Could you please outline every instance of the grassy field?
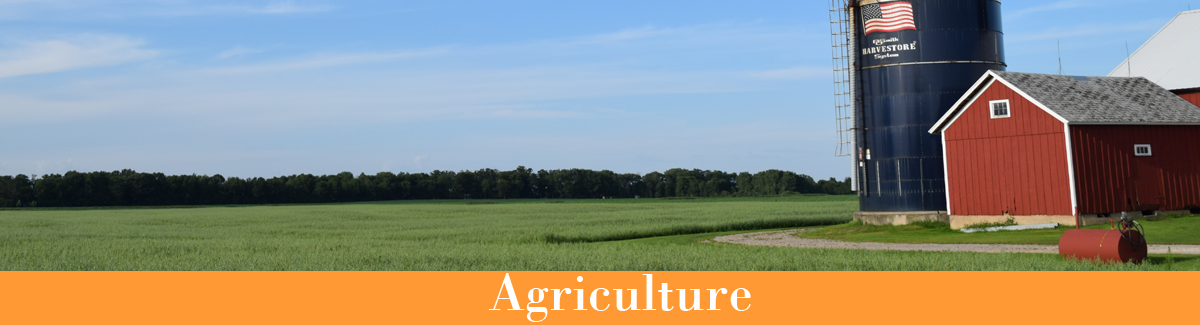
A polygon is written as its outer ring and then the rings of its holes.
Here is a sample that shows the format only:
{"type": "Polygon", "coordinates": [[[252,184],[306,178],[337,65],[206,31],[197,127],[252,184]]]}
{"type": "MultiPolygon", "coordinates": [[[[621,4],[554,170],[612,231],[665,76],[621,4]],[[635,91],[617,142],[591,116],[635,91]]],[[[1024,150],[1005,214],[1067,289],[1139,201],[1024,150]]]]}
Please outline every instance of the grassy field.
{"type": "MultiPolygon", "coordinates": [[[[975,243],[998,244],[1032,244],[1057,245],[1062,234],[1073,227],[1061,227],[1057,229],[968,233],[950,229],[948,225],[943,223],[925,223],[903,226],[877,226],[858,223],[849,223],[800,234],[800,237],[862,242],[913,243],[975,243]]],[[[1200,244],[1200,216],[1173,216],[1168,218],[1153,221],[1149,220],[1139,220],[1145,229],[1147,241],[1151,244],[1200,244]]],[[[1089,229],[1109,229],[1109,225],[1085,227],[1089,229]]]]}
{"type": "MultiPolygon", "coordinates": [[[[700,243],[704,239],[725,233],[846,223],[857,208],[856,197],[799,197],[734,199],[636,200],[430,201],[354,204],[144,209],[45,209],[0,211],[0,270],[632,270],[643,271],[668,270],[1161,270],[1165,265],[1104,265],[1065,261],[1054,255],[852,251],[759,247],[700,243]]],[[[1190,267],[1185,259],[1174,265],[1175,269],[1190,267]]]]}

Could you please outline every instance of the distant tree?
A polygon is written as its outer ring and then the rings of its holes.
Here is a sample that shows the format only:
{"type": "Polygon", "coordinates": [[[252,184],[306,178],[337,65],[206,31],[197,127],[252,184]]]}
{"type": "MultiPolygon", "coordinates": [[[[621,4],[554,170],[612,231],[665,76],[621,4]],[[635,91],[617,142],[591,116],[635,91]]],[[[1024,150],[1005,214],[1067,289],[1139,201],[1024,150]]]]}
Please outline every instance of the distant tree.
{"type": "Polygon", "coordinates": [[[834,178],[814,182],[811,176],[780,170],[768,170],[753,174],[694,169],[674,169],[642,175],[580,169],[534,171],[522,165],[511,171],[488,169],[456,172],[436,170],[430,173],[403,173],[381,172],[374,175],[343,173],[317,176],[304,174],[266,178],[248,178],[196,175],[165,175],[161,173],[141,173],[131,170],[83,173],[74,171],[30,177],[24,175],[0,176],[0,207],[33,206],[126,206],[159,205],[258,204],[343,202],[386,200],[485,198],[596,198],[770,196],[797,193],[852,194],[850,179],[839,181],[834,178]]]}

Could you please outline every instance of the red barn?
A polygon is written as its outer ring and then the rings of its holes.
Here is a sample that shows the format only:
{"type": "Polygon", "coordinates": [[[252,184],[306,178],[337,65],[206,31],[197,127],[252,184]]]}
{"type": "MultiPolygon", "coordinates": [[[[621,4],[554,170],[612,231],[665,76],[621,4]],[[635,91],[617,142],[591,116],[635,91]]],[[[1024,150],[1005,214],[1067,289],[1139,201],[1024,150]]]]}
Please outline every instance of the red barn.
{"type": "Polygon", "coordinates": [[[1130,212],[1134,215],[1180,212],[1200,208],[1200,108],[1168,90],[1142,77],[1084,77],[991,71],[983,76],[942,118],[929,132],[942,135],[951,225],[956,229],[972,223],[1003,221],[1011,217],[1021,224],[1052,223],[1075,225],[1077,213],[1085,223],[1107,222],[1110,213],[1130,212]]]}
{"type": "Polygon", "coordinates": [[[1172,92],[1178,95],[1188,101],[1200,107],[1200,88],[1192,88],[1190,89],[1173,90],[1172,92]]]}

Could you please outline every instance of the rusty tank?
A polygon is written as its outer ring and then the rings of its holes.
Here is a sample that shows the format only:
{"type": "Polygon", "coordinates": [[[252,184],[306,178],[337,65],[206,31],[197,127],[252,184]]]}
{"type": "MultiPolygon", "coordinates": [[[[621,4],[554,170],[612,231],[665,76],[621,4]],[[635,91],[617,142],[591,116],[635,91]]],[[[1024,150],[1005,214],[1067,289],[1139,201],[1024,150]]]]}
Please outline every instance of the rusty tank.
{"type": "Polygon", "coordinates": [[[1059,250],[1061,256],[1073,259],[1115,263],[1135,263],[1140,264],[1148,258],[1148,248],[1141,225],[1134,221],[1122,216],[1120,223],[1107,229],[1075,229],[1067,231],[1060,239],[1059,250]]]}

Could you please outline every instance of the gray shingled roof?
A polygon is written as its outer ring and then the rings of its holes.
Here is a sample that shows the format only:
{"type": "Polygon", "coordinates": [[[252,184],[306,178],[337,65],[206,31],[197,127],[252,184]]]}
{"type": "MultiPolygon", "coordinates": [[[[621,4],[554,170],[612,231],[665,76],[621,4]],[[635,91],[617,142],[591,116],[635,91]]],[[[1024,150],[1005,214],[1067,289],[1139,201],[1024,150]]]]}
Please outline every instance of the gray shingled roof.
{"type": "Polygon", "coordinates": [[[1192,104],[1162,87],[1142,77],[1082,77],[997,71],[991,71],[1001,78],[1027,94],[1072,124],[1145,124],[1200,123],[1200,108],[1192,104]]]}

